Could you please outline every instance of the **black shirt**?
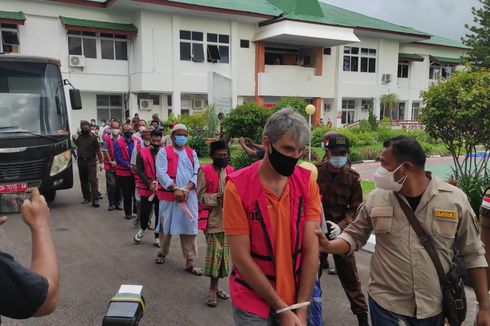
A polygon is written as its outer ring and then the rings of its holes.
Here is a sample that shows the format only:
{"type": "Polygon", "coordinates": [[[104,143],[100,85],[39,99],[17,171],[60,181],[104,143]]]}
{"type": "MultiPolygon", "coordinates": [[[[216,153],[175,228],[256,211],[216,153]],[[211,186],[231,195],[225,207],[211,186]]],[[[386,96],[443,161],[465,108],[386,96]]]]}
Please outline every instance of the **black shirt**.
{"type": "Polygon", "coordinates": [[[25,319],[33,316],[44,302],[47,296],[49,284],[45,278],[33,272],[14,261],[13,257],[0,251],[0,316],[4,316],[15,319],[25,319]]]}
{"type": "Polygon", "coordinates": [[[76,145],[79,158],[87,160],[91,159],[95,159],[97,154],[100,149],[100,144],[96,136],[91,133],[87,135],[82,134],[74,141],[76,145]]]}
{"type": "Polygon", "coordinates": [[[417,208],[423,194],[422,195],[415,197],[411,197],[405,196],[410,206],[415,213],[416,208],[417,208]]]}

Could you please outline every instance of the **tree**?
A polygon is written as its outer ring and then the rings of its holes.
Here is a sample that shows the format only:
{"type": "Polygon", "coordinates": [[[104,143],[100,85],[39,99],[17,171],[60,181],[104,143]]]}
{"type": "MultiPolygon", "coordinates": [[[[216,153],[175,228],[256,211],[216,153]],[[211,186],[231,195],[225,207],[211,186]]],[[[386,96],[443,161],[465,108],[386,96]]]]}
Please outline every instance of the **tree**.
{"type": "Polygon", "coordinates": [[[230,139],[236,137],[249,137],[255,142],[261,142],[262,131],[269,116],[272,114],[273,110],[262,108],[255,104],[251,103],[247,103],[239,106],[231,111],[222,121],[222,126],[224,130],[226,139],[230,139]]]}
{"type": "Polygon", "coordinates": [[[399,101],[398,95],[394,93],[389,93],[391,94],[386,94],[382,96],[381,95],[380,102],[383,109],[383,115],[384,117],[389,116],[390,120],[393,120],[393,109],[398,105],[399,101]]]}
{"type": "Polygon", "coordinates": [[[471,48],[463,58],[472,65],[475,69],[484,68],[490,68],[490,0],[478,0],[484,7],[477,9],[472,6],[472,12],[474,16],[474,23],[478,24],[470,27],[467,23],[465,27],[471,31],[471,34],[466,34],[466,38],[462,38],[463,43],[471,48]]]}
{"type": "MultiPolygon", "coordinates": [[[[292,108],[297,112],[299,113],[307,119],[308,119],[308,115],[305,111],[305,109],[308,104],[304,99],[296,97],[284,97],[277,103],[276,107],[279,109],[286,107],[288,107],[292,108]]],[[[321,108],[316,108],[319,109],[321,108]]]]}
{"type": "Polygon", "coordinates": [[[379,125],[378,124],[377,117],[374,113],[374,109],[372,105],[370,105],[368,109],[369,113],[368,120],[367,120],[372,131],[376,131],[377,130],[379,125]]]}
{"type": "MultiPolygon", "coordinates": [[[[426,105],[420,116],[420,121],[424,124],[426,132],[435,139],[440,139],[444,144],[451,154],[454,161],[453,176],[468,196],[477,197],[481,201],[484,184],[483,180],[487,180],[490,143],[490,69],[481,69],[477,71],[459,71],[454,73],[444,82],[440,82],[432,86],[428,90],[420,93],[426,105]],[[488,155],[478,155],[477,146],[481,148],[488,155]],[[473,190],[477,184],[478,191],[473,190]]],[[[475,202],[471,197],[470,201],[475,202]]]]}

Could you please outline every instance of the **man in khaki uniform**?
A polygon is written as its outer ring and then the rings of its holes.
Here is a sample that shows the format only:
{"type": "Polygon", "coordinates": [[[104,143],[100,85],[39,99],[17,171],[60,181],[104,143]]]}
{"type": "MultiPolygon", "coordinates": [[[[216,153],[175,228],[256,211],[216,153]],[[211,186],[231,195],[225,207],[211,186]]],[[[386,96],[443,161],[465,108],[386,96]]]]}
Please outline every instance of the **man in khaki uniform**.
{"type": "MultiPolygon", "coordinates": [[[[351,169],[347,163],[347,154],[349,150],[349,141],[347,137],[337,134],[332,134],[330,137],[326,150],[326,155],[329,159],[317,164],[318,174],[317,182],[319,186],[322,199],[322,204],[326,221],[332,228],[331,234],[337,235],[351,223],[356,212],[363,200],[359,174],[355,170],[351,169]]],[[[360,326],[368,326],[368,319],[367,315],[368,309],[365,297],[362,291],[354,254],[346,256],[342,255],[333,255],[338,276],[344,290],[351,304],[351,309],[358,319],[360,326]]],[[[327,255],[322,253],[321,261],[326,261],[327,255]]]]}
{"type": "Polygon", "coordinates": [[[413,138],[402,136],[385,141],[381,157],[381,167],[375,172],[374,177],[377,189],[370,194],[355,219],[336,240],[330,241],[319,231],[321,250],[335,254],[347,254],[360,249],[367,241],[372,231],[376,236],[376,248],[371,261],[370,280],[368,290],[372,325],[394,326],[403,324],[441,326],[445,323],[442,313],[442,295],[437,274],[433,263],[408,221],[396,199],[395,191],[412,207],[417,218],[433,239],[433,242],[446,273],[450,268],[454,254],[453,247],[459,251],[458,255],[467,269],[474,286],[475,293],[480,306],[477,318],[477,325],[490,325],[490,305],[487,294],[486,263],[483,246],[479,238],[474,214],[466,196],[461,190],[424,171],[426,156],[420,144],[413,138]]]}
{"type": "MultiPolygon", "coordinates": [[[[480,211],[481,240],[486,248],[490,248],[490,186],[485,190],[480,211]]],[[[490,259],[490,250],[486,250],[485,256],[488,262],[490,259]]],[[[487,268],[487,281],[490,285],[490,268],[487,268]]]]}

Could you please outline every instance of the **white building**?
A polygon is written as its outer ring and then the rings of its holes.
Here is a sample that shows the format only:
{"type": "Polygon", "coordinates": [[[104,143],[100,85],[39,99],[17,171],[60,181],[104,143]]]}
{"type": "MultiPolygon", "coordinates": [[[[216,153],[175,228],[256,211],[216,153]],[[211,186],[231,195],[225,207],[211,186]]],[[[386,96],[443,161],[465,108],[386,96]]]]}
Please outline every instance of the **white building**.
{"type": "Polygon", "coordinates": [[[138,113],[143,118],[150,119],[152,113],[158,113],[164,118],[171,113],[176,115],[200,112],[209,101],[215,103],[221,112],[246,102],[273,104],[286,95],[304,98],[317,106],[314,122],[331,120],[337,126],[367,118],[369,105],[380,117],[380,96],[395,92],[400,98],[399,108],[393,113],[396,120],[413,120],[421,107],[419,93],[436,80],[448,76],[461,62],[460,57],[467,48],[460,43],[359,14],[313,0],[175,0],[167,1],[145,0],[55,0],[51,1],[2,0],[0,8],[1,39],[0,51],[60,58],[63,76],[82,91],[83,110],[70,112],[72,128],[82,119],[118,119],[138,113]]]}

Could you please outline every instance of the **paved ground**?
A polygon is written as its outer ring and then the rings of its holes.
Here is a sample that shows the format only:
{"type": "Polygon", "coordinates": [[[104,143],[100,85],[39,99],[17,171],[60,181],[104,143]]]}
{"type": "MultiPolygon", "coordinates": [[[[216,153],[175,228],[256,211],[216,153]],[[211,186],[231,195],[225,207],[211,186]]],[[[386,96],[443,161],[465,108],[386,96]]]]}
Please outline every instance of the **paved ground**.
{"type": "MultiPolygon", "coordinates": [[[[57,200],[51,205],[52,218],[51,224],[61,267],[61,295],[59,307],[51,316],[21,322],[3,319],[3,325],[47,325],[51,326],[64,325],[100,325],[109,301],[121,284],[143,284],[147,306],[141,325],[233,325],[230,302],[220,301],[217,308],[208,308],[204,303],[208,285],[208,279],[204,277],[195,277],[183,271],[183,262],[178,239],[173,241],[171,252],[165,265],[155,265],[152,260],[157,251],[151,244],[151,236],[147,235],[142,244],[137,246],[132,243],[132,237],[135,231],[131,221],[126,221],[118,211],[107,212],[107,202],[104,198],[99,209],[80,204],[81,197],[77,179],[74,189],[58,192],[57,200]]],[[[356,325],[356,320],[350,311],[349,304],[337,278],[324,274],[322,280],[324,295],[324,312],[327,326],[347,326],[356,325]]],[[[21,262],[28,265],[30,261],[30,238],[28,230],[18,214],[9,216],[9,222],[0,228],[0,250],[11,253],[21,262]]],[[[356,254],[364,292],[368,281],[370,253],[360,252],[356,254]]],[[[198,240],[201,256],[199,260],[202,267],[205,248],[204,236],[200,235],[198,240]]],[[[101,186],[102,193],[105,187],[101,186]]]]}

